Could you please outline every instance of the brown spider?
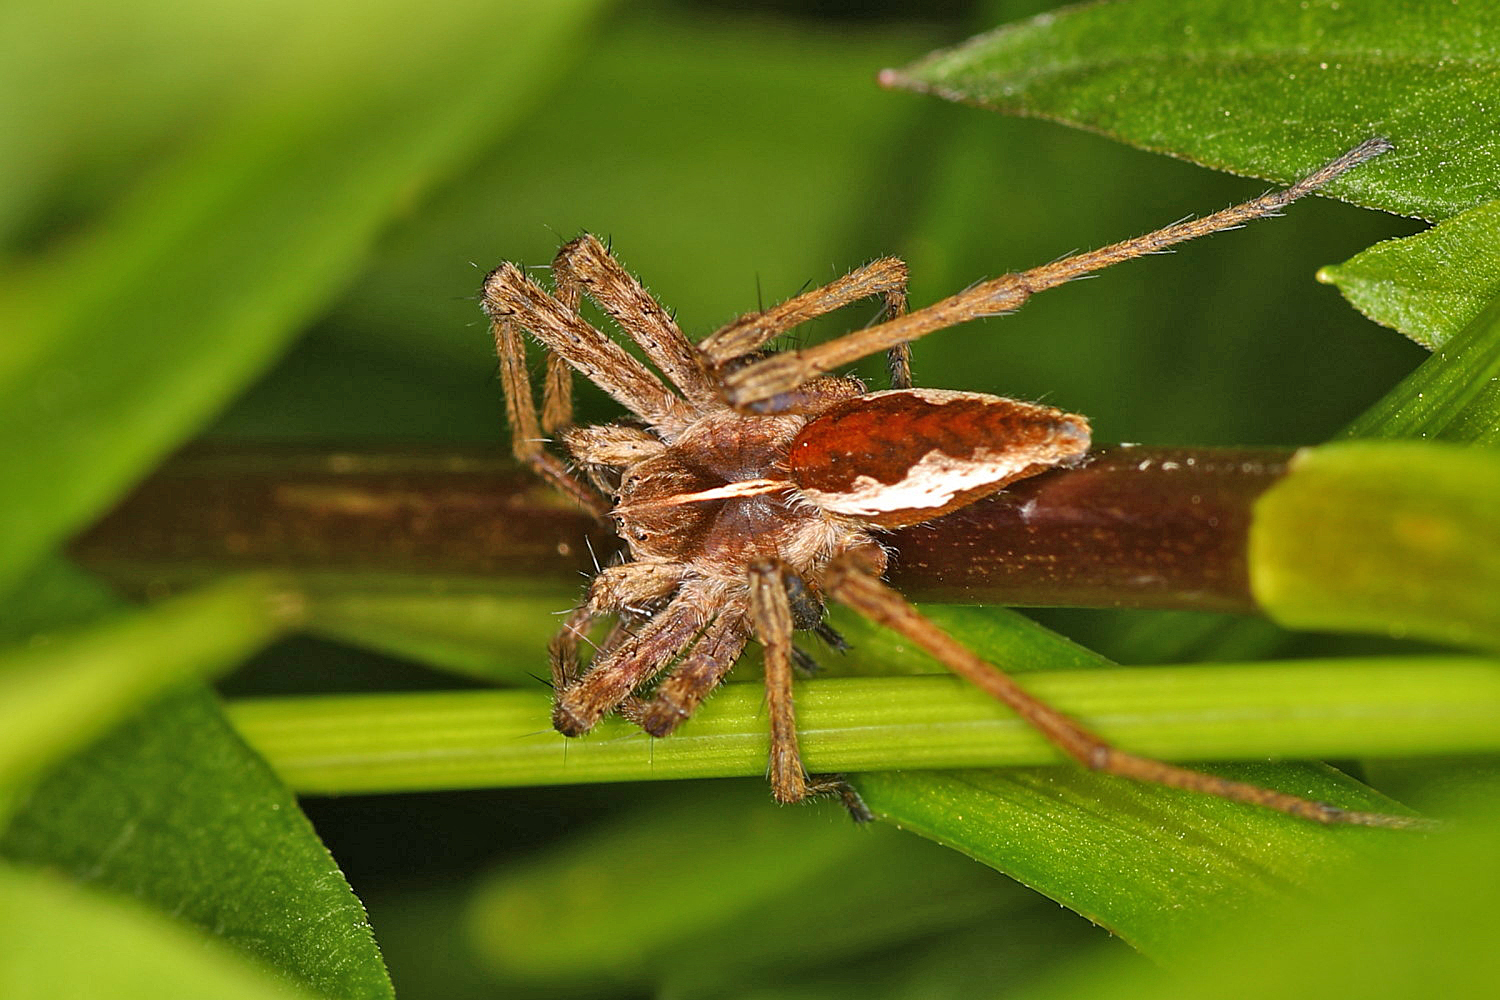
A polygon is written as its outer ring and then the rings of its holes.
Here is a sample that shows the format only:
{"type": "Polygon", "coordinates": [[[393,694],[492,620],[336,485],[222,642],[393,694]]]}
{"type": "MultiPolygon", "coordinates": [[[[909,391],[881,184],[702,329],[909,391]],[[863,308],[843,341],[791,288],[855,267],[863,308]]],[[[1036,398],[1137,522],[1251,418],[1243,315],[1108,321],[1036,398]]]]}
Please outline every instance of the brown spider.
{"type": "Polygon", "coordinates": [[[1405,825],[1402,818],[1350,811],[1124,753],[1033,696],[958,643],[879,580],[888,560],[880,532],[933,519],[1028,476],[1083,457],[1090,443],[1088,420],[1050,407],[975,393],[911,388],[908,343],[933,331],[1015,310],[1033,293],[1128,259],[1270,214],[1391,147],[1372,138],[1295,184],[1215,214],[977,285],[915,313],[906,311],[906,265],[895,258],[881,258],[827,285],[733,322],[696,345],[597,239],[586,234],[565,245],[554,260],[552,293],[510,263],[488,274],[481,295],[496,338],[515,455],[597,518],[613,518],[631,560],[602,570],[550,645],[555,728],[569,737],[582,734],[616,710],[656,737],[672,733],[723,679],[753,635],[762,645],[771,737],[769,775],[773,795],[782,802],[839,793],[857,816],[868,815],[839,776],[807,776],[800,761],[792,697],[794,629],[814,629],[837,641],[821,620],[828,597],[913,640],[953,670],[1005,703],[1070,756],[1090,768],[1260,805],[1322,822],[1405,825]],[[885,321],[819,346],[762,356],[765,343],[805,321],[873,295],[885,299],[885,321]],[[571,377],[564,363],[607,391],[643,423],[571,427],[571,377]],[[823,373],[880,350],[888,350],[893,389],[869,393],[856,378],[823,373]],[[660,376],[580,317],[580,294],[587,295],[636,344],[660,376]],[[540,416],[529,384],[521,328],[550,351],[540,416]],[[597,619],[617,619],[583,672],[578,648],[597,619]],[[584,478],[545,448],[550,433],[558,433],[584,478]]]}

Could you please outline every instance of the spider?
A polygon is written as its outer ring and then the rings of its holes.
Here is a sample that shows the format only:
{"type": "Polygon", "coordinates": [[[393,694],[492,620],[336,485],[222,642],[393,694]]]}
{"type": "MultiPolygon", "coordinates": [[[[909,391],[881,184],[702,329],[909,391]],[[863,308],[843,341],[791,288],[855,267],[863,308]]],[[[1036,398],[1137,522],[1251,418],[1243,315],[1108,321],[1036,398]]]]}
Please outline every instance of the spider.
{"type": "Polygon", "coordinates": [[[911,387],[909,342],[968,320],[1011,312],[1037,292],[1125,260],[1271,214],[1392,147],[1376,137],[1339,156],[1295,184],[1200,219],[1182,221],[1137,238],[983,282],[921,310],[907,311],[907,266],[896,258],[880,258],[826,285],[734,321],[696,344],[597,238],[585,234],[562,247],[553,264],[550,293],[514,264],[502,264],[485,278],[481,299],[495,336],[514,454],[597,519],[612,519],[629,559],[600,571],[549,646],[556,730],[577,737],[616,710],[655,737],[665,737],[687,719],[725,676],[753,637],[762,644],[770,745],[768,774],[774,798],[789,803],[820,795],[839,795],[858,819],[869,816],[841,775],[808,776],[800,759],[793,704],[794,630],[813,630],[835,645],[841,642],[822,619],[829,598],[908,638],[1019,714],[1070,757],[1091,769],[1240,800],[1324,823],[1407,826],[1405,818],[1349,810],[1155,761],[1116,749],[960,645],[880,579],[888,560],[881,532],[937,518],[1021,479],[1084,457],[1091,443],[1088,420],[1052,407],[976,393],[911,387]],[[767,342],[810,319],[872,296],[884,299],[883,321],[817,346],[767,355],[767,342]],[[570,368],[601,387],[640,421],[573,427],[570,368]],[[882,350],[888,352],[892,388],[871,392],[855,377],[825,374],[838,366],[882,350]],[[638,346],[654,371],[580,316],[584,294],[638,346]],[[526,368],[524,329],[549,351],[540,413],[526,368]],[[584,670],[579,649],[598,620],[616,620],[584,670]],[[548,434],[558,434],[573,464],[548,450],[548,434]]]}

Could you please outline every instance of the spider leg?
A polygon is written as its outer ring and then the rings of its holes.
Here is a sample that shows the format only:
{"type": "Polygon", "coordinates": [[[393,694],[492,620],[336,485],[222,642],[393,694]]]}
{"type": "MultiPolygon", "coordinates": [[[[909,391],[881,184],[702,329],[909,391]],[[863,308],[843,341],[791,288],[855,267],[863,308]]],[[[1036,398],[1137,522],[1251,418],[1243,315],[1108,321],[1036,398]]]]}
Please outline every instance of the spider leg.
{"type": "MultiPolygon", "coordinates": [[[[683,570],[679,564],[634,562],[605,568],[591,582],[585,601],[570,613],[549,644],[549,658],[554,691],[563,692],[574,685],[580,673],[578,651],[594,622],[607,615],[617,613],[629,607],[645,605],[665,597],[681,582],[683,570]]],[[[608,640],[596,658],[601,661],[612,650],[608,640]]]]}
{"type": "MultiPolygon", "coordinates": [[[[890,389],[909,389],[914,385],[911,367],[912,350],[910,341],[903,341],[892,345],[886,349],[886,355],[889,385],[890,389]]],[[[886,307],[883,321],[887,322],[900,318],[908,313],[908,302],[906,285],[904,281],[898,290],[886,294],[886,307]]]]}
{"type": "Polygon", "coordinates": [[[764,675],[770,727],[769,775],[773,796],[784,803],[801,801],[807,797],[807,776],[800,758],[793,700],[791,654],[793,625],[790,607],[779,566],[763,560],[752,566],[749,573],[750,615],[757,637],[764,647],[764,675]]]}
{"type": "Polygon", "coordinates": [[[575,459],[582,464],[621,467],[630,465],[662,452],[666,447],[658,438],[639,428],[616,424],[601,424],[567,429],[562,433],[563,442],[575,459]]]}
{"type": "Polygon", "coordinates": [[[1024,690],[1013,679],[960,644],[874,575],[858,551],[836,558],[826,570],[823,582],[828,593],[872,622],[887,627],[919,645],[955,673],[1007,705],[1062,752],[1088,768],[1141,781],[1190,790],[1263,807],[1321,823],[1392,827],[1415,827],[1427,825],[1419,818],[1346,810],[1328,804],[1176,766],[1119,750],[1080,724],[1024,690]]]}
{"type": "Polygon", "coordinates": [[[593,235],[585,234],[561,247],[552,265],[557,297],[566,303],[570,295],[575,310],[579,290],[592,300],[627,334],[639,345],[649,361],[680,389],[689,402],[700,408],[717,402],[716,392],[698,362],[696,351],[667,312],[593,235]]]}
{"type": "MultiPolygon", "coordinates": [[[[721,371],[729,364],[756,351],[773,338],[807,321],[868,297],[879,295],[885,299],[884,319],[888,321],[906,314],[908,271],[906,264],[897,258],[884,257],[862,266],[826,285],[800,294],[764,311],[743,316],[705,338],[697,347],[705,363],[712,370],[721,371]]],[[[908,344],[891,344],[889,359],[893,388],[910,388],[910,350],[908,344]]]]}
{"type": "Polygon", "coordinates": [[[626,715],[654,737],[666,737],[692,714],[735,664],[748,641],[748,630],[743,611],[723,613],[710,625],[688,653],[657,687],[651,697],[632,707],[626,715]]]}
{"type": "Polygon", "coordinates": [[[923,309],[806,349],[784,352],[724,374],[724,399],[740,410],[757,410],[756,404],[787,393],[815,376],[865,356],[973,319],[1009,313],[1021,307],[1031,295],[1127,260],[1159,252],[1169,246],[1274,214],[1347,171],[1392,148],[1386,139],[1369,139],[1286,189],[1271,192],[1202,218],[1190,219],[1099,249],[1070,256],[1024,272],[1008,274],[980,283],[923,309]]]}
{"type": "Polygon", "coordinates": [[[513,323],[519,324],[586,378],[598,385],[623,405],[649,423],[668,440],[676,436],[695,417],[695,411],[669,388],[648,368],[531,279],[514,264],[505,263],[487,275],[482,288],[482,305],[494,328],[497,342],[503,340],[503,331],[513,323]]]}
{"type": "MultiPolygon", "coordinates": [[[[573,419],[573,390],[572,371],[562,357],[550,349],[546,353],[546,366],[543,385],[542,428],[549,433],[571,426],[573,419]]],[[[554,282],[554,296],[565,309],[575,315],[579,315],[580,299],[577,287],[554,282]]]]}
{"type": "Polygon", "coordinates": [[[553,711],[553,726],[565,735],[577,736],[592,728],[602,717],[622,704],[634,689],[670,664],[696,637],[711,614],[713,598],[700,587],[683,587],[665,608],[594,663],[582,677],[558,692],[553,711]]]}
{"type": "Polygon", "coordinates": [[[663,452],[666,446],[659,438],[644,429],[617,424],[567,428],[561,435],[564,445],[584,471],[590,482],[603,493],[612,497],[619,491],[621,469],[663,452]]]}
{"type": "Polygon", "coordinates": [[[513,323],[507,320],[496,320],[493,327],[500,363],[501,379],[511,433],[512,450],[516,459],[529,466],[544,480],[572,499],[597,519],[604,520],[610,506],[598,492],[574,476],[563,461],[546,450],[543,427],[538,418],[532,389],[526,367],[524,343],[513,323]]]}
{"type": "Polygon", "coordinates": [[[809,776],[804,769],[799,750],[793,698],[792,644],[793,622],[782,566],[770,561],[759,561],[749,568],[750,617],[757,636],[763,646],[766,696],[770,727],[769,776],[773,797],[786,804],[824,795],[839,797],[855,820],[863,822],[874,818],[858,795],[842,776],[830,774],[809,776]]]}

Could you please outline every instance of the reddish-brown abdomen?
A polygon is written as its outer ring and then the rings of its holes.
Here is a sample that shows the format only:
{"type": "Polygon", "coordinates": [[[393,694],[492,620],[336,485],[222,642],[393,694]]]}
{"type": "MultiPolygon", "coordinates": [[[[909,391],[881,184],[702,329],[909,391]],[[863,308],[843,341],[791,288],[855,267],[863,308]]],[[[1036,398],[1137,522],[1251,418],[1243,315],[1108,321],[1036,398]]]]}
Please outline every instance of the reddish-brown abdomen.
{"type": "Polygon", "coordinates": [[[806,425],[794,440],[788,458],[791,477],[807,500],[830,512],[852,515],[886,527],[920,523],[979,499],[1013,481],[1081,457],[1090,445],[1087,419],[1050,407],[990,395],[942,390],[909,389],[874,393],[843,403],[806,425]]]}

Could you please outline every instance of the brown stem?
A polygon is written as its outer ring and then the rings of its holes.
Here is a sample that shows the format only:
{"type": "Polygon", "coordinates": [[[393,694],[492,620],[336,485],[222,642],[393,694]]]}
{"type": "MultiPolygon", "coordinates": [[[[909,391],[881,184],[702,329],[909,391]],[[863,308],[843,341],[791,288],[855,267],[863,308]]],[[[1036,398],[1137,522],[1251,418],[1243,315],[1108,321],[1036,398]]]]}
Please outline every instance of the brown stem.
{"type": "Polygon", "coordinates": [[[900,530],[891,540],[897,552],[887,578],[909,597],[947,602],[1045,606],[1142,607],[1253,612],[1245,551],[1251,508],[1256,498],[1284,473],[1289,453],[1275,450],[1165,448],[1116,446],[1093,451],[1082,464],[1015,483],[999,494],[930,523],[900,530]]]}
{"type": "Polygon", "coordinates": [[[71,553],[84,564],[112,577],[131,580],[180,578],[234,569],[267,567],[328,574],[372,573],[450,577],[548,578],[581,582],[580,573],[593,571],[592,544],[602,564],[619,544],[610,532],[498,451],[450,449],[438,452],[360,447],[346,449],[285,447],[197,446],[172,458],[75,542],[71,553]]]}
{"type": "MultiPolygon", "coordinates": [[[[75,543],[72,553],[85,564],[111,577],[138,583],[255,567],[284,568],[306,573],[407,575],[448,578],[575,581],[617,552],[618,540],[496,452],[236,448],[193,449],[170,461],[75,543]]],[[[883,539],[894,548],[891,582],[912,598],[967,603],[1255,610],[1246,585],[1245,542],[1252,502],[1284,471],[1287,452],[1264,450],[1173,449],[1119,446],[1098,450],[1076,468],[1048,472],[937,521],[897,531],[883,539]]]]}

